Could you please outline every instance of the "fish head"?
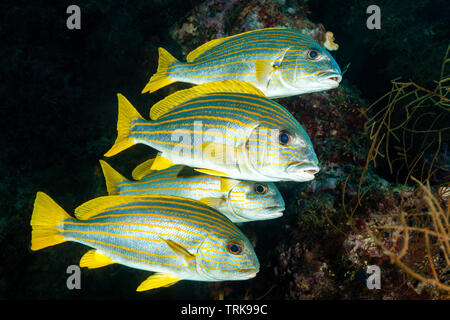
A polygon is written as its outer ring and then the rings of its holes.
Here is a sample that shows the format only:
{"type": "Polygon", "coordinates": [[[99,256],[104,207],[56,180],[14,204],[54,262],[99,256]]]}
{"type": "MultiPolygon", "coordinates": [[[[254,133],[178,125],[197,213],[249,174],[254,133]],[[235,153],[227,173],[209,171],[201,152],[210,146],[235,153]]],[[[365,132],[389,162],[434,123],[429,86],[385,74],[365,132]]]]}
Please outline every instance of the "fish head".
{"type": "Polygon", "coordinates": [[[286,53],[279,67],[280,80],[285,88],[299,94],[326,90],[336,88],[342,79],[342,73],[338,64],[329,52],[314,40],[308,38],[308,41],[304,41],[302,45],[291,47],[286,53]]]}
{"type": "Polygon", "coordinates": [[[240,221],[244,222],[249,221],[274,219],[282,216],[285,209],[285,204],[283,198],[274,183],[270,182],[241,181],[230,189],[227,196],[228,206],[233,215],[240,221]]]}
{"type": "Polygon", "coordinates": [[[253,278],[259,272],[260,266],[258,259],[251,243],[237,227],[233,227],[235,232],[229,233],[222,232],[208,236],[202,244],[197,254],[197,271],[204,279],[212,281],[243,280],[253,278]]]}
{"type": "Polygon", "coordinates": [[[308,135],[301,125],[294,119],[297,125],[283,128],[265,128],[260,126],[254,130],[249,140],[253,142],[248,147],[249,166],[260,175],[264,176],[266,181],[295,181],[299,182],[313,180],[315,176],[319,171],[318,159],[316,155],[311,141],[308,135]]]}

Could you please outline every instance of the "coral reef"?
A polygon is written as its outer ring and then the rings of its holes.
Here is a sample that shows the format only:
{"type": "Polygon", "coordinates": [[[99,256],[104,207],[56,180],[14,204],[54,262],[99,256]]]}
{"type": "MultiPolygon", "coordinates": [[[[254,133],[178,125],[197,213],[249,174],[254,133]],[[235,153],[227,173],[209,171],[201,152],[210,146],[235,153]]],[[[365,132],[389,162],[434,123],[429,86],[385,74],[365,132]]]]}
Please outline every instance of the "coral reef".
{"type": "Polygon", "coordinates": [[[285,27],[295,29],[306,34],[321,44],[327,41],[333,46],[331,39],[333,33],[327,35],[325,28],[322,24],[315,24],[307,18],[308,8],[300,2],[295,1],[253,0],[249,1],[235,0],[228,1],[224,0],[208,0],[196,7],[189,13],[186,18],[173,26],[170,31],[171,35],[182,47],[184,56],[192,50],[204,43],[210,40],[236,34],[247,31],[267,27],[285,27]]]}
{"type": "MultiPolygon", "coordinates": [[[[397,105],[382,100],[371,108],[368,103],[388,90],[389,80],[401,76],[431,83],[442,70],[434,68],[436,55],[440,59],[447,44],[448,24],[442,24],[444,12],[437,12],[433,21],[426,20],[418,11],[434,12],[444,6],[430,1],[382,1],[383,29],[368,34],[364,24],[365,7],[371,2],[280,0],[135,1],[132,6],[108,1],[100,4],[93,0],[79,2],[83,13],[82,30],[70,32],[64,29],[64,4],[56,1],[53,5],[5,3],[0,11],[4,44],[0,50],[0,61],[6,82],[0,89],[4,98],[0,123],[3,130],[0,159],[3,174],[0,183],[0,247],[0,298],[53,299],[131,299],[380,299],[441,299],[450,297],[437,283],[449,285],[448,262],[439,246],[445,232],[436,237],[432,217],[448,217],[448,136],[436,132],[425,139],[407,134],[403,140],[404,127],[412,134],[418,122],[431,124],[430,118],[448,119],[448,106],[440,109],[446,112],[421,117],[420,112],[431,108],[413,108],[419,115],[398,130],[387,131],[390,109],[396,127],[405,120],[403,100],[397,105]],[[149,95],[140,96],[140,91],[157,66],[157,47],[165,47],[181,60],[192,50],[209,40],[258,28],[283,26],[303,32],[331,50],[338,48],[333,39],[335,34],[340,49],[332,52],[341,67],[352,63],[337,89],[277,100],[298,119],[310,136],[320,161],[321,170],[314,181],[303,183],[276,183],[286,202],[285,216],[277,220],[244,224],[240,227],[254,245],[261,264],[261,270],[257,277],[248,281],[192,284],[188,281],[143,295],[136,294],[134,284],[144,280],[148,273],[114,265],[98,270],[83,271],[82,291],[71,291],[66,288],[66,266],[76,264],[86,249],[75,244],[66,244],[35,254],[30,251],[30,216],[36,191],[45,191],[69,211],[92,197],[107,194],[98,161],[114,140],[117,115],[116,92],[122,92],[146,115],[148,106],[184,85],[175,84],[149,95]],[[378,290],[368,290],[366,269],[370,264],[381,267],[382,288],[378,290]],[[424,140],[430,149],[421,154],[424,140]],[[408,177],[412,173],[423,186],[408,177]],[[386,133],[393,135],[386,145],[386,133]],[[412,166],[420,154],[419,166],[412,166]],[[401,141],[408,141],[406,152],[401,141]],[[431,235],[427,246],[425,233],[431,235]],[[399,158],[405,163],[400,171],[399,158]]],[[[424,83],[397,81],[392,94],[412,92],[432,106],[438,93],[424,83]]],[[[148,149],[138,146],[110,163],[124,174],[148,157],[148,149]]]]}
{"type": "MultiPolygon", "coordinates": [[[[368,154],[372,151],[370,143],[371,133],[366,124],[368,108],[358,91],[344,81],[337,89],[277,100],[290,111],[305,128],[311,138],[321,165],[321,171],[312,182],[300,184],[277,183],[285,199],[296,199],[287,204],[285,217],[269,224],[272,232],[271,241],[261,238],[268,227],[257,224],[243,226],[244,233],[252,235],[261,261],[267,261],[258,276],[273,286],[252,282],[245,292],[236,284],[220,284],[211,289],[213,298],[227,298],[260,297],[294,299],[323,299],[327,298],[348,299],[418,299],[443,297],[444,292],[437,292],[434,288],[408,276],[405,272],[394,265],[381,246],[390,244],[392,234],[388,231],[380,241],[368,231],[393,223],[401,210],[401,204],[404,199],[415,200],[417,195],[407,186],[387,181],[375,173],[373,165],[367,166],[368,154]],[[369,290],[366,285],[367,276],[366,271],[369,265],[377,265],[382,269],[383,285],[382,290],[369,290]],[[267,248],[271,252],[259,251],[259,247],[267,248]]],[[[333,34],[322,25],[311,22],[308,17],[308,6],[299,2],[267,1],[254,2],[210,0],[198,5],[186,17],[171,29],[171,33],[181,46],[184,55],[199,45],[212,39],[263,27],[285,26],[306,33],[330,50],[337,49],[333,34]]],[[[408,253],[412,263],[423,263],[424,255],[415,250],[408,253]]]]}

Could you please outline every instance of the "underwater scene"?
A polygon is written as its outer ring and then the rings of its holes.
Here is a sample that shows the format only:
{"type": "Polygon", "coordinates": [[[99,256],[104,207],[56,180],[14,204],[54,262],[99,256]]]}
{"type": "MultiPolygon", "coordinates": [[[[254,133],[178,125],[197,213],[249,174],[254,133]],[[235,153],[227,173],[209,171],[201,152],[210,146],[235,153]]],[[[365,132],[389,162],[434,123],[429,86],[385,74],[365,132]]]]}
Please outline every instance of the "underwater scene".
{"type": "Polygon", "coordinates": [[[0,3],[1,64],[0,215],[0,300],[253,300],[450,300],[450,33],[448,1],[248,0],[16,1],[0,3]]]}

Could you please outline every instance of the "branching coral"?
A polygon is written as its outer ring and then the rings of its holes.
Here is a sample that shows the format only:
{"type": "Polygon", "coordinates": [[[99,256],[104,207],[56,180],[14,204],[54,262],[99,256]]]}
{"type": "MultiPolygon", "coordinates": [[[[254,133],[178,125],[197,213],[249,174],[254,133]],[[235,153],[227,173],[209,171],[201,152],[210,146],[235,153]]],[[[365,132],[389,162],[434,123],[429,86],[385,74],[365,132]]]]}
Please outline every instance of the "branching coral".
{"type": "Polygon", "coordinates": [[[449,177],[450,167],[449,162],[439,161],[439,153],[442,148],[442,141],[444,136],[448,136],[449,130],[450,112],[449,83],[450,77],[445,75],[447,64],[450,60],[448,57],[450,46],[447,50],[441,70],[441,76],[434,90],[427,89],[414,82],[406,82],[392,81],[392,90],[373,103],[368,109],[363,111],[368,118],[366,125],[371,131],[370,138],[374,143],[367,163],[379,156],[385,159],[389,167],[390,172],[393,173],[395,167],[400,172],[399,168],[408,173],[406,179],[414,173],[424,181],[428,180],[439,170],[446,172],[446,181],[449,177]],[[386,105],[369,118],[367,114],[372,108],[377,107],[387,100],[386,105]],[[430,161],[424,156],[428,153],[434,153],[430,161]],[[379,149],[383,142],[384,153],[379,149]],[[431,122],[429,126],[423,125],[431,122]]]}
{"type": "Polygon", "coordinates": [[[396,264],[410,275],[419,280],[450,292],[450,226],[449,222],[450,212],[448,202],[446,204],[433,193],[429,185],[425,185],[413,177],[411,178],[420,186],[416,190],[416,196],[402,204],[400,212],[391,225],[376,226],[372,230],[368,229],[369,233],[375,241],[392,260],[396,264]],[[410,257],[411,253],[419,251],[424,253],[428,265],[416,265],[409,263],[414,261],[414,257],[410,257]],[[389,244],[386,243],[386,230],[389,235],[389,244]]]}
{"type": "MultiPolygon", "coordinates": [[[[412,277],[422,282],[422,287],[426,284],[450,293],[450,217],[448,191],[449,182],[448,178],[449,164],[438,159],[448,156],[440,154],[442,143],[448,135],[448,120],[450,109],[449,89],[448,82],[450,78],[444,75],[448,61],[449,47],[442,65],[441,76],[434,91],[424,88],[414,82],[404,82],[392,81],[393,85],[392,90],[378,100],[367,109],[362,111],[368,118],[366,125],[370,134],[371,146],[368,153],[366,163],[361,175],[357,193],[351,207],[346,203],[345,198],[347,182],[343,185],[342,202],[349,226],[356,232],[360,231],[355,222],[355,214],[362,205],[373,186],[365,187],[366,176],[371,166],[376,166],[381,157],[388,165],[390,172],[404,168],[407,173],[396,197],[397,202],[391,212],[378,212],[372,213],[364,231],[373,242],[381,248],[391,261],[412,277]],[[371,117],[367,116],[371,109],[382,103],[386,98],[388,103],[371,117]],[[448,173],[443,179],[436,179],[436,175],[442,171],[448,173]],[[432,181],[438,181],[437,186],[432,186],[432,181]],[[427,155],[431,154],[431,160],[427,160],[427,155]],[[433,121],[424,120],[431,116],[433,121]],[[393,149],[398,152],[392,154],[393,149]]],[[[443,296],[438,290],[434,296],[443,296]]]]}

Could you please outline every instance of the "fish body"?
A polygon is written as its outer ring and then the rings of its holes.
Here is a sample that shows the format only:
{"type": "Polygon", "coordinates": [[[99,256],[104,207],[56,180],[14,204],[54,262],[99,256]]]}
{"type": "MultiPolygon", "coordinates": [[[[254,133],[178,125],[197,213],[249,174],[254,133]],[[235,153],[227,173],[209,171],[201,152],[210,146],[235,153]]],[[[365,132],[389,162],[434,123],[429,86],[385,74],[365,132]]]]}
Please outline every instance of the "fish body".
{"type": "Polygon", "coordinates": [[[240,223],[258,220],[266,220],[281,217],[285,208],[285,203],[275,184],[271,182],[265,183],[237,180],[200,173],[181,165],[177,165],[158,171],[148,170],[155,159],[151,159],[138,166],[133,172],[133,177],[138,180],[129,180],[124,177],[105,162],[100,160],[105,178],[109,195],[169,195],[197,200],[208,205],[222,213],[234,223],[240,223]],[[146,169],[141,170],[142,166],[146,169]]]}
{"type": "Polygon", "coordinates": [[[140,285],[137,290],[142,291],[158,287],[171,285],[180,280],[213,281],[250,279],[259,271],[259,263],[251,244],[242,232],[228,219],[217,211],[201,203],[187,199],[167,196],[111,196],[96,198],[82,205],[75,210],[76,219],[71,217],[49,197],[45,193],[38,192],[35,202],[31,221],[32,229],[32,250],[37,250],[66,241],[77,242],[95,249],[88,252],[80,261],[80,266],[84,267],[95,268],[110,264],[117,263],[138,269],[156,272],[140,285]]]}
{"type": "Polygon", "coordinates": [[[153,121],[144,120],[126,98],[119,94],[119,117],[117,126],[118,134],[115,144],[105,155],[109,157],[137,143],[145,144],[160,151],[163,158],[169,159],[168,164],[181,164],[195,168],[206,169],[203,172],[241,180],[264,181],[310,181],[319,170],[318,161],[308,134],[293,116],[282,106],[266,98],[259,90],[244,82],[226,81],[216,83],[206,84],[177,92],[154,105],[150,112],[153,121]]]}
{"type": "Polygon", "coordinates": [[[327,50],[309,36],[294,30],[283,28],[265,28],[251,31],[228,37],[213,40],[197,48],[187,56],[187,62],[178,61],[165,50],[160,47],[159,52],[160,59],[157,73],[153,75],[142,93],[155,91],[162,87],[175,82],[185,82],[195,84],[227,80],[237,80],[249,82],[254,85],[270,98],[277,98],[330,89],[337,87],[342,79],[342,74],[338,64],[327,50]]]}

